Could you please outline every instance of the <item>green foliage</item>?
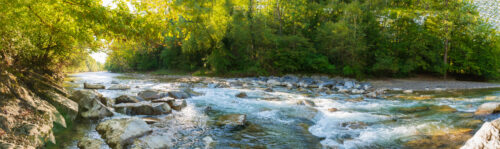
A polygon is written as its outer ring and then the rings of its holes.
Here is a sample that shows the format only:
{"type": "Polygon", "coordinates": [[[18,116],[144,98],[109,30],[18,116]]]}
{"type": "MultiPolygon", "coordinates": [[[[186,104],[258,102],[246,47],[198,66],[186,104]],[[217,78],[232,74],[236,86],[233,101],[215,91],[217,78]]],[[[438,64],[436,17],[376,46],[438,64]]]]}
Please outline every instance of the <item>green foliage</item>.
{"type": "Polygon", "coordinates": [[[160,69],[195,71],[204,74],[229,75],[279,75],[287,73],[321,73],[361,78],[369,76],[391,76],[402,77],[417,73],[443,74],[448,73],[458,76],[468,76],[487,79],[499,78],[500,63],[499,32],[482,18],[470,1],[446,1],[424,0],[420,1],[402,0],[398,1],[364,0],[351,0],[316,1],[298,0],[291,1],[279,0],[260,1],[256,0],[228,0],[222,1],[200,0],[149,0],[134,3],[135,10],[128,15],[124,11],[116,10],[124,16],[113,16],[120,20],[125,20],[130,23],[115,27],[119,29],[126,29],[125,35],[114,39],[108,60],[107,69],[114,71],[146,71],[160,69]]]}

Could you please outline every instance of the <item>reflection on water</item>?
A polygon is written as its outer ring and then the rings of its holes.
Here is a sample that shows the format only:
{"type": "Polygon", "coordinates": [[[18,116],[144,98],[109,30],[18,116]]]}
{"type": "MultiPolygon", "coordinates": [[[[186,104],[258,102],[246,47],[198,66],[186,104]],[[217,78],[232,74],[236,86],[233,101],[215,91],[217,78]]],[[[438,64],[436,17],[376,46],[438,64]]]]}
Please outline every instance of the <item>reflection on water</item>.
{"type": "MultiPolygon", "coordinates": [[[[155,129],[154,133],[159,133],[170,137],[176,148],[204,148],[203,143],[206,136],[213,138],[215,148],[322,148],[326,146],[344,148],[455,148],[460,146],[479,128],[483,121],[497,117],[496,115],[487,117],[474,117],[472,113],[482,103],[494,101],[500,101],[500,91],[494,90],[458,91],[434,92],[421,92],[409,95],[391,94],[385,99],[346,100],[360,96],[337,94],[328,95],[321,94],[315,98],[296,90],[290,91],[278,87],[275,92],[265,92],[260,86],[221,88],[212,88],[209,84],[201,83],[186,84],[175,80],[186,80],[186,78],[167,78],[138,74],[119,74],[103,72],[75,74],[68,78],[74,82],[67,82],[66,87],[73,89],[81,89],[83,82],[94,83],[101,83],[108,86],[114,81],[131,86],[131,90],[123,91],[99,90],[104,96],[113,98],[123,95],[135,95],[140,91],[147,89],[166,89],[181,88],[192,86],[194,91],[204,94],[187,99],[189,106],[181,111],[155,117],[165,121],[150,126],[155,129]],[[247,114],[247,127],[237,130],[230,130],[214,126],[218,116],[231,113],[247,114]],[[296,104],[303,100],[312,100],[317,107],[312,107],[296,104]],[[234,96],[241,92],[246,92],[249,98],[238,98],[234,96]],[[329,108],[337,108],[337,112],[330,112],[329,108]]],[[[47,148],[76,148],[77,140],[85,135],[94,138],[101,138],[94,129],[97,122],[79,122],[71,128],[56,134],[58,144],[47,148]]]]}

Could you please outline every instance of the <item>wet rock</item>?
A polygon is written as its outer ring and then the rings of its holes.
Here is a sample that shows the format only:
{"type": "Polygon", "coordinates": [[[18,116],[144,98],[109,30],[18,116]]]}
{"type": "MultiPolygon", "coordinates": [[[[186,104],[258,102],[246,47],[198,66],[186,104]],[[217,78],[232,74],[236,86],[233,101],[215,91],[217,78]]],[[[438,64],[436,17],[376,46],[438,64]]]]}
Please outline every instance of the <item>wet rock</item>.
{"type": "Polygon", "coordinates": [[[331,112],[335,112],[339,110],[336,108],[329,108],[328,111],[331,112]]]}
{"type": "Polygon", "coordinates": [[[205,145],[205,149],[215,148],[215,141],[211,138],[213,137],[207,136],[202,139],[204,141],[205,145]]]}
{"type": "Polygon", "coordinates": [[[169,97],[171,97],[175,99],[184,99],[192,97],[187,93],[182,91],[171,91],[169,92],[168,93],[169,97]]]}
{"type": "Polygon", "coordinates": [[[146,118],[142,118],[142,120],[146,122],[148,124],[153,124],[161,121],[161,120],[157,118],[153,118],[147,117],[146,118]]]}
{"type": "Polygon", "coordinates": [[[491,149],[500,147],[500,119],[497,119],[490,122],[485,122],[482,126],[474,135],[474,136],[467,141],[464,146],[461,147],[461,149],[474,149],[487,148],[491,148],[491,149]]]}
{"type": "Polygon", "coordinates": [[[179,111],[186,107],[187,107],[187,102],[185,100],[181,99],[177,99],[169,106],[173,107],[171,108],[177,111],[179,111]]]}
{"type": "Polygon", "coordinates": [[[411,140],[406,142],[405,145],[408,148],[417,148],[428,149],[449,148],[459,148],[462,144],[458,142],[464,142],[469,138],[471,137],[470,133],[473,129],[461,128],[456,128],[454,129],[434,130],[429,133],[420,133],[411,140]]]}
{"type": "Polygon", "coordinates": [[[352,92],[350,93],[355,94],[362,94],[366,91],[359,89],[354,89],[350,91],[352,92]]]}
{"type": "Polygon", "coordinates": [[[167,96],[167,94],[166,93],[155,90],[144,90],[146,91],[142,91],[138,93],[138,96],[146,100],[150,100],[162,98],[167,96]]]}
{"type": "Polygon", "coordinates": [[[487,102],[489,103],[484,103],[478,107],[474,114],[477,115],[486,115],[494,113],[500,112],[500,102],[487,102]]]}
{"type": "Polygon", "coordinates": [[[266,80],[268,81],[266,82],[268,86],[273,87],[273,86],[277,86],[281,85],[281,82],[279,80],[275,79],[268,79],[270,80],[266,80]]]}
{"type": "Polygon", "coordinates": [[[78,103],[79,107],[79,114],[84,118],[91,118],[89,119],[101,118],[114,115],[113,114],[110,108],[106,107],[102,102],[101,104],[101,100],[105,100],[100,93],[98,93],[92,90],[79,90],[74,92],[75,93],[69,98],[78,103]]]}
{"type": "Polygon", "coordinates": [[[367,127],[368,126],[367,124],[363,122],[356,121],[354,122],[345,122],[341,124],[342,127],[346,127],[352,129],[363,129],[367,127]]]}
{"type": "Polygon", "coordinates": [[[353,102],[360,102],[364,100],[364,98],[362,97],[356,97],[358,98],[353,98],[345,99],[346,101],[353,102]]]}
{"type": "Polygon", "coordinates": [[[119,84],[119,81],[115,80],[113,80],[112,79],[111,84],[119,84]]]}
{"type": "Polygon", "coordinates": [[[273,101],[281,101],[281,99],[280,98],[272,97],[269,97],[265,98],[259,98],[260,100],[273,101]]]}
{"type": "Polygon", "coordinates": [[[108,107],[112,107],[115,103],[115,100],[111,98],[104,97],[100,97],[102,98],[99,98],[100,102],[104,104],[104,105],[108,107]]]}
{"type": "Polygon", "coordinates": [[[167,114],[171,113],[171,107],[166,103],[154,103],[148,102],[144,101],[146,102],[132,103],[123,103],[115,105],[114,106],[115,110],[118,112],[130,115],[158,115],[167,114]]]}
{"type": "Polygon", "coordinates": [[[354,88],[355,84],[353,81],[345,81],[344,83],[344,87],[348,89],[354,88]]]}
{"type": "Polygon", "coordinates": [[[122,85],[116,84],[111,86],[107,89],[110,90],[126,90],[130,89],[130,86],[126,85],[122,85]]]}
{"type": "Polygon", "coordinates": [[[404,90],[403,93],[406,94],[412,94],[413,92],[413,90],[404,90]]]}
{"type": "Polygon", "coordinates": [[[244,126],[245,124],[246,119],[246,115],[238,114],[230,114],[228,115],[220,116],[217,122],[215,123],[219,126],[233,127],[244,126]]]}
{"type": "Polygon", "coordinates": [[[248,97],[246,93],[242,92],[241,92],[237,94],[236,97],[241,98],[247,98],[248,97]]]}
{"type": "Polygon", "coordinates": [[[105,86],[103,85],[98,84],[94,84],[84,83],[84,89],[105,89],[105,86]]]}
{"type": "Polygon", "coordinates": [[[263,91],[267,92],[273,92],[275,91],[271,88],[268,88],[263,91]]]}
{"type": "Polygon", "coordinates": [[[78,103],[66,97],[56,93],[56,92],[51,91],[47,91],[43,93],[43,94],[47,97],[43,99],[47,101],[56,107],[58,111],[64,114],[67,119],[71,120],[75,119],[78,114],[78,103]]]}
{"type": "Polygon", "coordinates": [[[377,98],[377,93],[375,92],[371,92],[367,94],[366,93],[366,97],[371,98],[377,98]]]}
{"type": "Polygon", "coordinates": [[[336,83],[335,81],[329,81],[327,82],[326,82],[319,84],[319,88],[330,88],[328,89],[335,88],[333,87],[337,84],[336,83]]]}
{"type": "Polygon", "coordinates": [[[302,102],[303,104],[308,106],[315,107],[316,106],[314,102],[310,100],[303,100],[302,102]]]}
{"type": "Polygon", "coordinates": [[[122,95],[118,97],[115,100],[115,104],[126,103],[137,103],[141,101],[135,97],[130,96],[126,95],[122,95]]]}
{"type": "Polygon", "coordinates": [[[434,106],[433,109],[438,112],[449,113],[456,112],[457,110],[447,105],[443,105],[439,106],[434,106]]]}
{"type": "Polygon", "coordinates": [[[93,139],[85,137],[86,138],[84,138],[78,142],[77,147],[81,149],[100,149],[101,147],[104,143],[103,141],[97,139],[93,139]]]}
{"type": "Polygon", "coordinates": [[[171,148],[175,145],[174,144],[171,137],[166,135],[158,134],[151,134],[153,135],[149,135],[136,140],[131,147],[131,149],[166,149],[171,148]]]}
{"type": "Polygon", "coordinates": [[[102,137],[109,146],[114,149],[122,149],[126,148],[130,144],[131,144],[134,139],[144,136],[152,132],[152,130],[145,121],[139,118],[133,117],[134,118],[115,119],[109,120],[99,123],[96,129],[97,131],[102,137]]]}
{"type": "Polygon", "coordinates": [[[170,106],[175,100],[176,99],[169,97],[164,97],[164,98],[152,100],[152,102],[157,103],[168,103],[170,106]]]}

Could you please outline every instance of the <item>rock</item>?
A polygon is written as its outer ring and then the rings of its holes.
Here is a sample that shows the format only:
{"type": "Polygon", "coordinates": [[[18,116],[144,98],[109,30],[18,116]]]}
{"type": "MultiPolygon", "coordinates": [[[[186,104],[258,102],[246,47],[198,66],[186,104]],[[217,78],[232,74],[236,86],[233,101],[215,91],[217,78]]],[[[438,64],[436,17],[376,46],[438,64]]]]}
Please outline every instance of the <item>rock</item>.
{"type": "Polygon", "coordinates": [[[184,99],[192,97],[187,93],[182,91],[171,91],[169,92],[168,93],[169,97],[171,97],[175,99],[184,99]]]}
{"type": "Polygon", "coordinates": [[[371,92],[367,94],[366,93],[366,97],[371,98],[377,98],[377,93],[375,92],[371,92]]]}
{"type": "Polygon", "coordinates": [[[181,99],[176,99],[171,105],[172,109],[177,110],[175,111],[179,111],[186,107],[187,107],[187,102],[185,100],[181,99]]]}
{"type": "Polygon", "coordinates": [[[115,104],[126,103],[137,103],[141,101],[135,97],[124,95],[122,95],[118,97],[115,100],[115,104]]]}
{"type": "Polygon", "coordinates": [[[339,110],[336,108],[329,108],[328,111],[331,112],[335,112],[339,110]]]}
{"type": "Polygon", "coordinates": [[[329,88],[329,89],[333,88],[336,84],[336,82],[334,81],[330,81],[326,82],[319,84],[319,88],[329,88]]]}
{"type": "Polygon", "coordinates": [[[79,104],[79,111],[80,115],[84,118],[91,118],[89,119],[101,118],[113,115],[112,111],[102,103],[101,102],[103,99],[102,95],[92,90],[79,90],[74,92],[72,96],[69,98],[71,99],[79,104]]]}
{"type": "Polygon", "coordinates": [[[144,136],[152,132],[152,129],[148,125],[148,124],[141,119],[136,117],[131,118],[115,119],[105,121],[98,124],[96,128],[97,131],[102,137],[109,146],[114,149],[122,149],[126,148],[130,144],[131,144],[134,139],[144,136]]]}
{"type": "Polygon", "coordinates": [[[500,102],[487,102],[489,103],[484,103],[478,107],[474,114],[477,115],[486,115],[494,113],[500,112],[500,102]]]}
{"type": "Polygon", "coordinates": [[[245,124],[246,119],[246,115],[238,114],[231,114],[227,115],[221,116],[217,119],[219,120],[215,123],[219,126],[232,127],[244,126],[245,124]]]}
{"type": "Polygon", "coordinates": [[[356,97],[358,98],[353,98],[345,99],[346,101],[353,102],[360,102],[364,100],[364,98],[362,97],[356,97]]]}
{"type": "Polygon", "coordinates": [[[236,97],[241,98],[247,98],[248,97],[246,93],[242,92],[241,92],[237,94],[236,97]]]}
{"type": "Polygon", "coordinates": [[[281,82],[275,79],[268,79],[270,80],[266,80],[268,81],[266,82],[269,87],[277,86],[281,85],[281,82]]]}
{"type": "Polygon", "coordinates": [[[47,91],[43,93],[43,94],[47,97],[43,99],[47,101],[51,104],[56,107],[57,110],[63,114],[66,118],[70,120],[74,120],[78,114],[78,103],[66,97],[56,93],[56,92],[51,91],[47,91]]]}
{"type": "Polygon", "coordinates": [[[354,89],[350,91],[352,92],[350,93],[355,94],[363,94],[365,91],[361,89],[354,89]]]}
{"type": "Polygon", "coordinates": [[[308,106],[315,107],[316,106],[314,102],[310,100],[303,100],[302,102],[303,104],[308,106]]]}
{"type": "Polygon", "coordinates": [[[104,104],[104,105],[108,107],[112,107],[115,103],[115,100],[110,98],[105,97],[101,97],[100,99],[99,97],[100,102],[104,104]]]}
{"type": "Polygon", "coordinates": [[[205,145],[205,149],[207,149],[214,148],[215,144],[215,141],[211,138],[213,137],[207,136],[202,139],[204,141],[205,145]]]}
{"type": "Polygon", "coordinates": [[[168,103],[170,106],[175,100],[176,99],[169,97],[164,97],[164,98],[152,100],[152,102],[157,103],[168,103]]]}
{"type": "Polygon", "coordinates": [[[144,117],[146,118],[142,118],[142,120],[143,120],[148,124],[152,124],[162,121],[160,119],[156,118],[144,117]]]}
{"type": "Polygon", "coordinates": [[[347,127],[351,129],[363,129],[367,127],[368,126],[367,124],[363,122],[356,121],[354,122],[345,122],[341,124],[343,128],[344,127],[347,127]]]}
{"type": "Polygon", "coordinates": [[[119,84],[119,81],[115,80],[113,80],[112,79],[111,84],[119,84]]]}
{"type": "Polygon", "coordinates": [[[413,92],[413,90],[404,90],[403,93],[406,94],[412,94],[413,92]]]}
{"type": "Polygon", "coordinates": [[[97,139],[93,139],[85,137],[86,138],[84,138],[78,142],[77,146],[79,147],[77,148],[84,149],[100,149],[101,147],[104,143],[103,141],[97,139]]]}
{"type": "Polygon", "coordinates": [[[105,86],[104,85],[96,84],[92,84],[84,83],[84,89],[105,89],[105,86]]]}
{"type": "Polygon", "coordinates": [[[461,149],[492,149],[499,148],[500,146],[500,118],[489,122],[485,122],[482,126],[474,135],[474,136],[467,141],[464,146],[461,147],[461,149]]]}
{"type": "Polygon", "coordinates": [[[110,90],[126,90],[130,89],[130,86],[126,85],[122,85],[116,84],[111,86],[107,89],[110,90]]]}
{"type": "Polygon", "coordinates": [[[350,89],[354,87],[355,85],[356,84],[352,81],[345,81],[344,83],[344,87],[348,89],[350,89]]]}
{"type": "Polygon", "coordinates": [[[149,135],[136,140],[133,144],[131,149],[165,149],[172,148],[174,145],[173,140],[175,139],[167,135],[159,134],[151,134],[153,135],[149,135]]]}
{"type": "Polygon", "coordinates": [[[167,114],[171,113],[171,107],[166,103],[153,103],[145,101],[144,102],[134,103],[123,103],[115,105],[114,106],[115,110],[118,112],[130,115],[158,115],[167,114]]]}
{"type": "Polygon", "coordinates": [[[273,92],[275,91],[271,88],[268,88],[263,91],[267,92],[273,92]]]}
{"type": "Polygon", "coordinates": [[[167,96],[167,94],[159,91],[153,90],[145,90],[147,91],[142,91],[138,93],[138,96],[146,100],[150,100],[162,98],[167,96]]]}

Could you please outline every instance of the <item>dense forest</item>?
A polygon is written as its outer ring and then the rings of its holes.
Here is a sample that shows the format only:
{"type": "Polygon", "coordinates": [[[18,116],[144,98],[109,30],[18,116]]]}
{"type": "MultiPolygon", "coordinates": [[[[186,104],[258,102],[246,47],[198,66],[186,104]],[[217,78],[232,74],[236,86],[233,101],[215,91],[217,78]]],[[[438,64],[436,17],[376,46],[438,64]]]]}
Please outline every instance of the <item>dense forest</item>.
{"type": "Polygon", "coordinates": [[[66,71],[80,71],[75,68],[88,64],[88,54],[106,48],[109,55],[106,66],[108,70],[121,72],[132,71],[148,71],[161,69],[174,70],[220,75],[279,75],[289,73],[316,73],[347,76],[360,78],[384,76],[401,77],[422,73],[440,76],[447,74],[485,79],[498,79],[500,72],[500,35],[498,28],[487,21],[492,16],[482,17],[472,1],[424,0],[299,0],[292,1],[276,0],[148,0],[136,1],[114,0],[112,6],[103,6],[103,1],[89,0],[54,0],[44,1],[0,0],[0,57],[2,61],[2,70],[7,69],[31,70],[57,76],[66,71]]]}
{"type": "Polygon", "coordinates": [[[418,73],[434,74],[439,76],[448,74],[486,79],[497,78],[500,70],[500,38],[498,30],[479,16],[478,8],[469,1],[427,0],[299,0],[292,1],[276,0],[219,0],[205,1],[191,0],[175,1],[150,0],[132,3],[132,28],[139,34],[133,38],[125,37],[113,40],[107,68],[112,71],[146,71],[160,69],[170,69],[229,75],[278,75],[288,73],[318,73],[356,77],[379,76],[407,76],[418,73]]]}

